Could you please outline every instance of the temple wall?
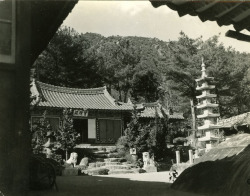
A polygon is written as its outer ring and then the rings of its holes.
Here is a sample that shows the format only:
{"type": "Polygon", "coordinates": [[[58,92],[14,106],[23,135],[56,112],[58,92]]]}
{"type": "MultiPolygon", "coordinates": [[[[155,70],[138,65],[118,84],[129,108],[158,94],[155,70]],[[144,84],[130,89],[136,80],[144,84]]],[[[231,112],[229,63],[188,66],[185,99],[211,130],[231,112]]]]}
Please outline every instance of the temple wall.
{"type": "MultiPolygon", "coordinates": [[[[85,116],[73,116],[73,121],[78,121],[77,125],[76,125],[75,129],[80,126],[85,128],[87,132],[85,137],[89,137],[85,140],[81,138],[79,143],[115,143],[120,136],[123,135],[124,125],[124,119],[126,115],[127,117],[129,112],[116,111],[102,110],[88,110],[85,116]]],[[[40,119],[43,115],[46,110],[46,118],[50,123],[52,127],[52,130],[56,130],[59,126],[60,122],[62,119],[62,109],[47,107],[49,108],[41,107],[37,107],[31,111],[31,124],[40,119]]],[[[74,108],[73,111],[74,114],[74,108]]]]}

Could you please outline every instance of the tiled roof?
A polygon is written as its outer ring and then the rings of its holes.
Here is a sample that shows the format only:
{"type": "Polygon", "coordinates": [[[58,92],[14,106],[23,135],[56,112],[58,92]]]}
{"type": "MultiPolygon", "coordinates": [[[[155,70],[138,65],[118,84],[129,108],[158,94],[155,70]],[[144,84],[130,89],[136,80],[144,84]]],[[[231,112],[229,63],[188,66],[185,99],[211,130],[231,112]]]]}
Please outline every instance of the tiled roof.
{"type": "Polygon", "coordinates": [[[250,112],[249,112],[239,115],[228,118],[227,119],[223,119],[219,120],[217,124],[224,128],[229,128],[235,126],[245,125],[249,125],[250,123],[250,112]]]}
{"type": "MultiPolygon", "coordinates": [[[[110,110],[131,110],[134,108],[130,105],[125,103],[117,102],[111,96],[106,89],[106,87],[86,89],[73,88],[61,87],[43,83],[41,82],[35,82],[36,87],[39,93],[41,98],[40,102],[38,102],[38,106],[46,107],[67,108],[87,109],[110,110]]],[[[35,102],[30,103],[35,105],[35,102]]]]}
{"type": "Polygon", "coordinates": [[[232,137],[232,138],[221,143],[216,147],[211,149],[211,150],[199,158],[194,160],[195,163],[198,163],[208,161],[213,161],[223,159],[227,157],[228,158],[232,157],[238,154],[244,150],[250,143],[250,135],[248,134],[240,134],[232,137]]]}
{"type": "Polygon", "coordinates": [[[198,16],[202,22],[209,20],[212,21],[216,21],[219,26],[226,25],[233,25],[236,31],[240,31],[244,29],[250,30],[250,2],[237,0],[239,1],[197,1],[195,2],[192,0],[179,1],[173,0],[158,1],[150,0],[154,7],[158,7],[162,5],[166,5],[170,8],[178,12],[179,16],[183,16],[188,14],[192,16],[198,16]]]}
{"type": "Polygon", "coordinates": [[[137,107],[138,109],[142,109],[141,114],[140,112],[140,117],[143,118],[155,118],[156,113],[156,111],[159,117],[159,118],[163,118],[165,114],[166,115],[167,115],[169,119],[180,119],[180,120],[184,119],[183,114],[181,113],[177,113],[169,114],[169,112],[158,103],[157,102],[155,103],[150,103],[138,104],[137,107]],[[163,113],[164,111],[164,115],[163,113]]]}

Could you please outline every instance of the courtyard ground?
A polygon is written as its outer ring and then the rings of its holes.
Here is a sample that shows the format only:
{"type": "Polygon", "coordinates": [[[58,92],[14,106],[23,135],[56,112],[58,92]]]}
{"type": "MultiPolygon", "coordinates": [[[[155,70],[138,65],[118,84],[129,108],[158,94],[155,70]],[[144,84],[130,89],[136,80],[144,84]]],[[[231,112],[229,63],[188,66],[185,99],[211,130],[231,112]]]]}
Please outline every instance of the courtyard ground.
{"type": "Polygon", "coordinates": [[[58,193],[54,188],[53,190],[39,191],[31,191],[29,196],[101,196],[159,196],[163,195],[174,196],[191,196],[195,194],[185,193],[173,190],[170,187],[171,183],[169,183],[169,172],[157,172],[155,173],[133,174],[121,174],[102,176],[63,176],[57,177],[58,193]]]}

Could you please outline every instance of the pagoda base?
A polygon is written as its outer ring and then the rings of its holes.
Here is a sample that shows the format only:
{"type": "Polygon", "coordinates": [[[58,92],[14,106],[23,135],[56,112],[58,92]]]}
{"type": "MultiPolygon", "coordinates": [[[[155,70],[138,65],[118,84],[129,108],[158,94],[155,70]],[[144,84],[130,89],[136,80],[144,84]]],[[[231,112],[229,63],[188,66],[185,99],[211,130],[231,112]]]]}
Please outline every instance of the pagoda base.
{"type": "Polygon", "coordinates": [[[198,130],[210,130],[222,128],[221,127],[220,125],[210,124],[209,125],[205,125],[198,127],[198,130]]]}
{"type": "Polygon", "coordinates": [[[219,137],[215,137],[211,136],[210,137],[204,136],[206,137],[198,138],[198,141],[205,141],[203,142],[215,141],[219,139],[219,137]]]}
{"type": "Polygon", "coordinates": [[[207,131],[205,136],[197,139],[199,140],[197,141],[203,141],[207,142],[211,141],[215,141],[219,139],[219,137],[215,136],[213,132],[211,131],[207,131]]]}

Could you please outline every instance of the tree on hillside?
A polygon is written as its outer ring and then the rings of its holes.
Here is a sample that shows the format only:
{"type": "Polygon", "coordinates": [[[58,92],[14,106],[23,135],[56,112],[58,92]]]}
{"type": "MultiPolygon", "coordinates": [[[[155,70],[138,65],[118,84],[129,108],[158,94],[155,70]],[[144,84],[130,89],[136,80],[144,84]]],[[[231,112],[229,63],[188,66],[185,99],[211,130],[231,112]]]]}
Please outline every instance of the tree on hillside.
{"type": "MultiPolygon", "coordinates": [[[[201,76],[201,60],[203,57],[207,70],[209,76],[215,77],[215,83],[216,87],[215,92],[218,96],[217,100],[220,105],[220,112],[222,117],[232,116],[241,113],[250,109],[246,100],[249,96],[249,82],[247,78],[249,59],[249,55],[239,53],[230,48],[226,49],[223,45],[218,43],[218,36],[215,36],[203,42],[200,38],[192,39],[183,33],[181,33],[178,41],[172,42],[169,43],[170,54],[168,60],[167,65],[163,71],[165,72],[166,79],[170,81],[169,86],[171,89],[179,91],[183,97],[189,98],[195,105],[196,103],[196,95],[199,93],[195,90],[196,86],[195,80],[201,76]]],[[[195,118],[194,115],[194,107],[192,107],[193,111],[193,123],[195,118]]],[[[195,127],[194,122],[192,127],[195,127]]]]}
{"type": "Polygon", "coordinates": [[[118,92],[118,99],[121,101],[127,101],[128,94],[131,87],[131,81],[135,72],[135,68],[138,63],[140,59],[139,55],[130,41],[124,38],[114,39],[114,37],[110,37],[103,42],[99,44],[92,48],[94,58],[98,59],[99,65],[99,73],[104,76],[104,80],[108,87],[110,92],[112,88],[118,92]]]}
{"type": "Polygon", "coordinates": [[[153,70],[142,70],[135,73],[132,83],[132,90],[131,94],[135,100],[136,101],[150,102],[154,102],[158,100],[159,98],[159,88],[161,83],[159,75],[153,70]]]}
{"type": "Polygon", "coordinates": [[[195,58],[198,53],[198,49],[201,43],[201,38],[192,39],[187,36],[181,31],[179,39],[177,42],[169,42],[170,55],[168,61],[168,65],[165,70],[164,69],[167,80],[173,81],[170,88],[174,90],[178,90],[181,94],[181,96],[185,96],[185,97],[189,98],[191,106],[192,118],[193,124],[192,129],[194,130],[196,129],[195,110],[194,106],[196,102],[196,89],[195,91],[196,85],[195,80],[198,76],[200,71],[199,64],[197,64],[195,58]]]}
{"type": "Polygon", "coordinates": [[[61,86],[64,86],[81,88],[98,87],[103,85],[102,77],[97,73],[96,63],[93,59],[87,58],[87,50],[90,46],[89,42],[82,36],[73,29],[66,27],[61,27],[56,33],[43,53],[38,58],[34,65],[36,69],[38,79],[43,82],[61,86]]]}
{"type": "Polygon", "coordinates": [[[217,36],[214,36],[203,43],[199,53],[205,57],[207,69],[209,75],[215,78],[216,89],[216,93],[218,97],[218,101],[220,105],[220,112],[222,117],[227,117],[240,114],[249,111],[250,107],[248,101],[250,95],[249,92],[250,87],[247,75],[250,61],[249,56],[243,53],[236,52],[233,48],[226,48],[221,44],[219,44],[217,36]]]}

